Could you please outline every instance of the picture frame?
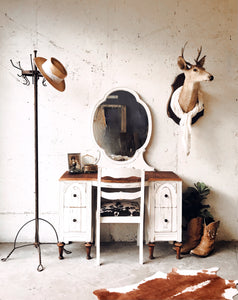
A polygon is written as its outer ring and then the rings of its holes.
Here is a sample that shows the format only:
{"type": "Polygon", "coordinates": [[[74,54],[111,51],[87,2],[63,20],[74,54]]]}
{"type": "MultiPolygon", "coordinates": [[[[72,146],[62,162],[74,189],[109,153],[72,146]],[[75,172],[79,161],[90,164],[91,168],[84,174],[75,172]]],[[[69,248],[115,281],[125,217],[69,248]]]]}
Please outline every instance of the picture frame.
{"type": "Polygon", "coordinates": [[[74,174],[81,173],[82,168],[81,167],[81,154],[79,153],[68,153],[68,166],[69,172],[74,174]]]}

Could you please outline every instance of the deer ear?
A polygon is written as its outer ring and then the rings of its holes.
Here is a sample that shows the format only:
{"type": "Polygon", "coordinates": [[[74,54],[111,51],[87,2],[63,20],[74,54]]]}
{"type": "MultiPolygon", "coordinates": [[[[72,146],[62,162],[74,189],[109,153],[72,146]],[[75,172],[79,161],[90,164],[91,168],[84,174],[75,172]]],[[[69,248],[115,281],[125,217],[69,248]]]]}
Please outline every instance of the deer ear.
{"type": "Polygon", "coordinates": [[[200,59],[197,63],[198,66],[203,67],[203,66],[205,62],[206,55],[200,59]]]}
{"type": "Polygon", "coordinates": [[[180,69],[185,70],[183,69],[187,69],[187,65],[186,62],[182,56],[179,56],[177,60],[177,63],[180,69]]]}

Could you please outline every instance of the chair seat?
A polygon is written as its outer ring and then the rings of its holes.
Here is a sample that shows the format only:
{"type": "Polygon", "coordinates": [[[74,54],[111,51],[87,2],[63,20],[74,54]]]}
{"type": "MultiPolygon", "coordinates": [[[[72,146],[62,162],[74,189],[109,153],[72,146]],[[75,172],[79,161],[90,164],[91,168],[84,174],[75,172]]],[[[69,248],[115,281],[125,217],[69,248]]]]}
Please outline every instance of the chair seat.
{"type": "Polygon", "coordinates": [[[111,216],[119,217],[122,216],[140,216],[140,206],[138,202],[134,201],[127,201],[122,200],[118,201],[102,201],[101,210],[100,209],[100,214],[102,217],[111,216]]]}

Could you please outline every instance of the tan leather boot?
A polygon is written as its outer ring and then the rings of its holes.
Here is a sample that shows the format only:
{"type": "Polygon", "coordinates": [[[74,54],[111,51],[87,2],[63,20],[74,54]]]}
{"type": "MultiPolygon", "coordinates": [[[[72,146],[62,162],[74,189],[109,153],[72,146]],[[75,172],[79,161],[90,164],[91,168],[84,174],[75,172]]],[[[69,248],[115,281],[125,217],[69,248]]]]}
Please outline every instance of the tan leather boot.
{"type": "Polygon", "coordinates": [[[190,254],[196,255],[201,257],[205,257],[209,255],[214,249],[215,239],[218,227],[219,227],[220,221],[216,221],[218,222],[213,222],[208,225],[204,224],[203,236],[202,236],[200,244],[194,249],[190,251],[190,254]]]}
{"type": "Polygon", "coordinates": [[[187,241],[182,245],[181,250],[181,254],[185,254],[189,253],[191,249],[193,249],[200,243],[202,231],[202,226],[203,218],[201,217],[197,217],[190,220],[187,227],[187,241]]]}

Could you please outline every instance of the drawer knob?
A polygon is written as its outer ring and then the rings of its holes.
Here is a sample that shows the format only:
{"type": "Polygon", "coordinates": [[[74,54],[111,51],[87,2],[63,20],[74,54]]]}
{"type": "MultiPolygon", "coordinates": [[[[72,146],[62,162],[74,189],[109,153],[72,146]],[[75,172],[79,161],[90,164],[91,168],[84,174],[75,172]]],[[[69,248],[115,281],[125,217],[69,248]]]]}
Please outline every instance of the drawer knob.
{"type": "Polygon", "coordinates": [[[73,219],[73,222],[77,222],[77,219],[73,219]]]}
{"type": "Polygon", "coordinates": [[[77,194],[73,194],[73,197],[77,197],[77,194]]]}
{"type": "Polygon", "coordinates": [[[168,194],[163,195],[166,197],[164,198],[168,198],[169,197],[168,194]]]}
{"type": "Polygon", "coordinates": [[[165,221],[167,224],[168,220],[169,219],[164,219],[164,223],[165,221]]]}

